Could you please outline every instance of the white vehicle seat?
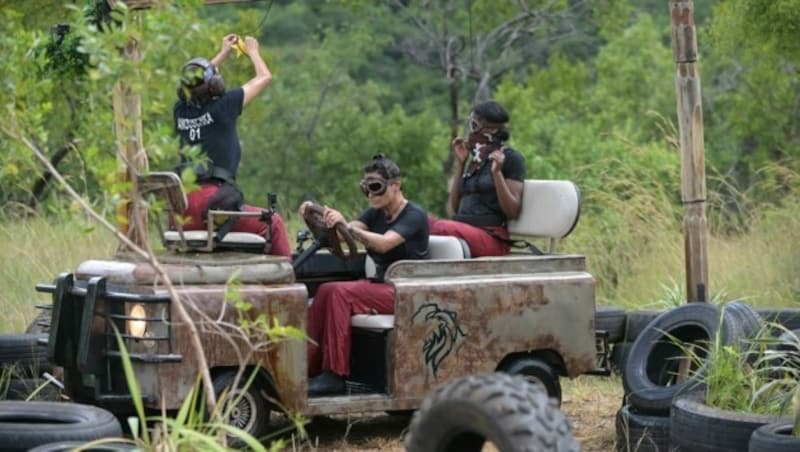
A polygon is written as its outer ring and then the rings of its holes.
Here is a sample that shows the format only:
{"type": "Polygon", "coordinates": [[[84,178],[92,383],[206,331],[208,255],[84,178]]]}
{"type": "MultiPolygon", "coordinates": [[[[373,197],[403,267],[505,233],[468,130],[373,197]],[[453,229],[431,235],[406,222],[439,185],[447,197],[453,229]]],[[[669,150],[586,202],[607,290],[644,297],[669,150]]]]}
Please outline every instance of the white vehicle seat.
{"type": "Polygon", "coordinates": [[[550,238],[550,252],[555,252],[555,240],[565,237],[571,233],[579,219],[581,202],[579,190],[573,182],[565,180],[524,180],[522,207],[518,219],[508,221],[508,230],[512,239],[538,238],[550,238]]]}
{"type": "MultiPolygon", "coordinates": [[[[468,245],[458,237],[447,236],[431,235],[429,238],[429,259],[465,259],[470,257],[468,245]]],[[[389,315],[359,314],[351,317],[351,327],[362,328],[377,331],[389,330],[393,328],[394,315],[389,315]]],[[[375,275],[375,262],[367,255],[365,263],[365,272],[367,277],[371,277],[375,275]]]]}
{"type": "MultiPolygon", "coordinates": [[[[155,218],[164,248],[182,251],[202,251],[211,252],[218,247],[222,248],[249,251],[263,251],[266,243],[265,238],[257,234],[237,232],[231,232],[225,235],[220,243],[215,242],[216,233],[213,229],[184,231],[180,224],[175,224],[176,230],[170,230],[169,225],[163,224],[157,209],[147,209],[155,218]]],[[[137,180],[139,192],[146,203],[152,196],[163,203],[163,209],[167,215],[167,219],[172,215],[180,215],[185,211],[188,203],[180,177],[175,172],[153,172],[146,174],[140,175],[137,180]]],[[[255,216],[261,213],[241,212],[209,211],[209,218],[207,223],[211,225],[215,224],[213,217],[219,215],[255,216]]]]}

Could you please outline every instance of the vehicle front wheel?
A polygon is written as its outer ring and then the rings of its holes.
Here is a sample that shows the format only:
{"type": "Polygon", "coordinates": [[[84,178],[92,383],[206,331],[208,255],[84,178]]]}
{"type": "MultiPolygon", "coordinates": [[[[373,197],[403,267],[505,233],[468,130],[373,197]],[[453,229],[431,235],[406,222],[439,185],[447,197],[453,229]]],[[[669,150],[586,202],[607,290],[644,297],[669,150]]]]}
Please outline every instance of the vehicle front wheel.
{"type": "MultiPolygon", "coordinates": [[[[214,388],[217,398],[218,410],[222,410],[222,418],[227,424],[242,430],[256,439],[262,439],[268,432],[271,411],[265,399],[261,394],[259,382],[254,380],[250,385],[246,386],[248,378],[246,373],[240,377],[238,385],[234,387],[237,371],[226,371],[213,378],[214,388]]],[[[245,446],[245,441],[233,434],[227,434],[228,446],[237,447],[245,446]]]]}
{"type": "Polygon", "coordinates": [[[507,365],[503,366],[502,371],[512,375],[520,375],[532,382],[541,384],[546,390],[549,397],[557,400],[557,406],[561,407],[562,393],[558,372],[555,369],[543,360],[531,357],[524,357],[515,360],[507,365]]]}

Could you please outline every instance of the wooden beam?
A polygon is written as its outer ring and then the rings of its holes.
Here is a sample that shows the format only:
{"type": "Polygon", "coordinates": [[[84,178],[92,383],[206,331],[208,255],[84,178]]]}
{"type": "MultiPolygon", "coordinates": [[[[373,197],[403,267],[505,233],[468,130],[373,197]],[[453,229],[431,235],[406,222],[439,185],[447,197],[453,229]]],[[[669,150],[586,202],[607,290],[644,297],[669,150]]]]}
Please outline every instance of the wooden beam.
{"type": "MultiPolygon", "coordinates": [[[[151,7],[153,3],[158,3],[154,0],[123,0],[130,10],[146,9],[151,7]]],[[[241,3],[254,2],[257,0],[204,0],[204,5],[211,5],[231,3],[241,3]]]]}
{"type": "Polygon", "coordinates": [[[697,44],[694,17],[694,5],[692,0],[670,0],[672,46],[675,60],[675,80],[677,103],[677,114],[680,137],[681,159],[681,194],[684,207],[684,230],[687,301],[706,301],[708,290],[708,277],[707,240],[708,228],[705,209],[706,193],[704,157],[704,141],[700,78],[697,68],[697,44]]]}

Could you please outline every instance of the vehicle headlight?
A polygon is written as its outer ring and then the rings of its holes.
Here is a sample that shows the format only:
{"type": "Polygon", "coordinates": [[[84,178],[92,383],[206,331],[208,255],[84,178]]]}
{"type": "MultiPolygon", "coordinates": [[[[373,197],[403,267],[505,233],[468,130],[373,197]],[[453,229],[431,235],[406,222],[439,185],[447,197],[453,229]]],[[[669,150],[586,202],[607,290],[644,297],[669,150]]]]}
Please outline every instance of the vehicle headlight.
{"type": "Polygon", "coordinates": [[[146,312],[144,306],[140,304],[136,304],[131,309],[129,313],[129,318],[127,321],[127,326],[128,334],[135,337],[140,338],[144,337],[147,329],[146,312]]]}

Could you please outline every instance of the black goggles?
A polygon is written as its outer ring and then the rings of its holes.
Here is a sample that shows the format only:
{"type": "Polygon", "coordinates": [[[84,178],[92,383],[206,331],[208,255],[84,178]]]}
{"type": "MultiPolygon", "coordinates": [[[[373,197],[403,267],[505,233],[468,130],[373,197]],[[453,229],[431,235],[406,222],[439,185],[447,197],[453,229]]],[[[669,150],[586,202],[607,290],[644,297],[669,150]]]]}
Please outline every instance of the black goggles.
{"type": "Polygon", "coordinates": [[[371,178],[369,179],[363,179],[360,183],[360,187],[364,195],[367,196],[371,195],[375,196],[379,196],[383,195],[386,191],[388,187],[390,181],[383,179],[379,179],[371,178]]]}

